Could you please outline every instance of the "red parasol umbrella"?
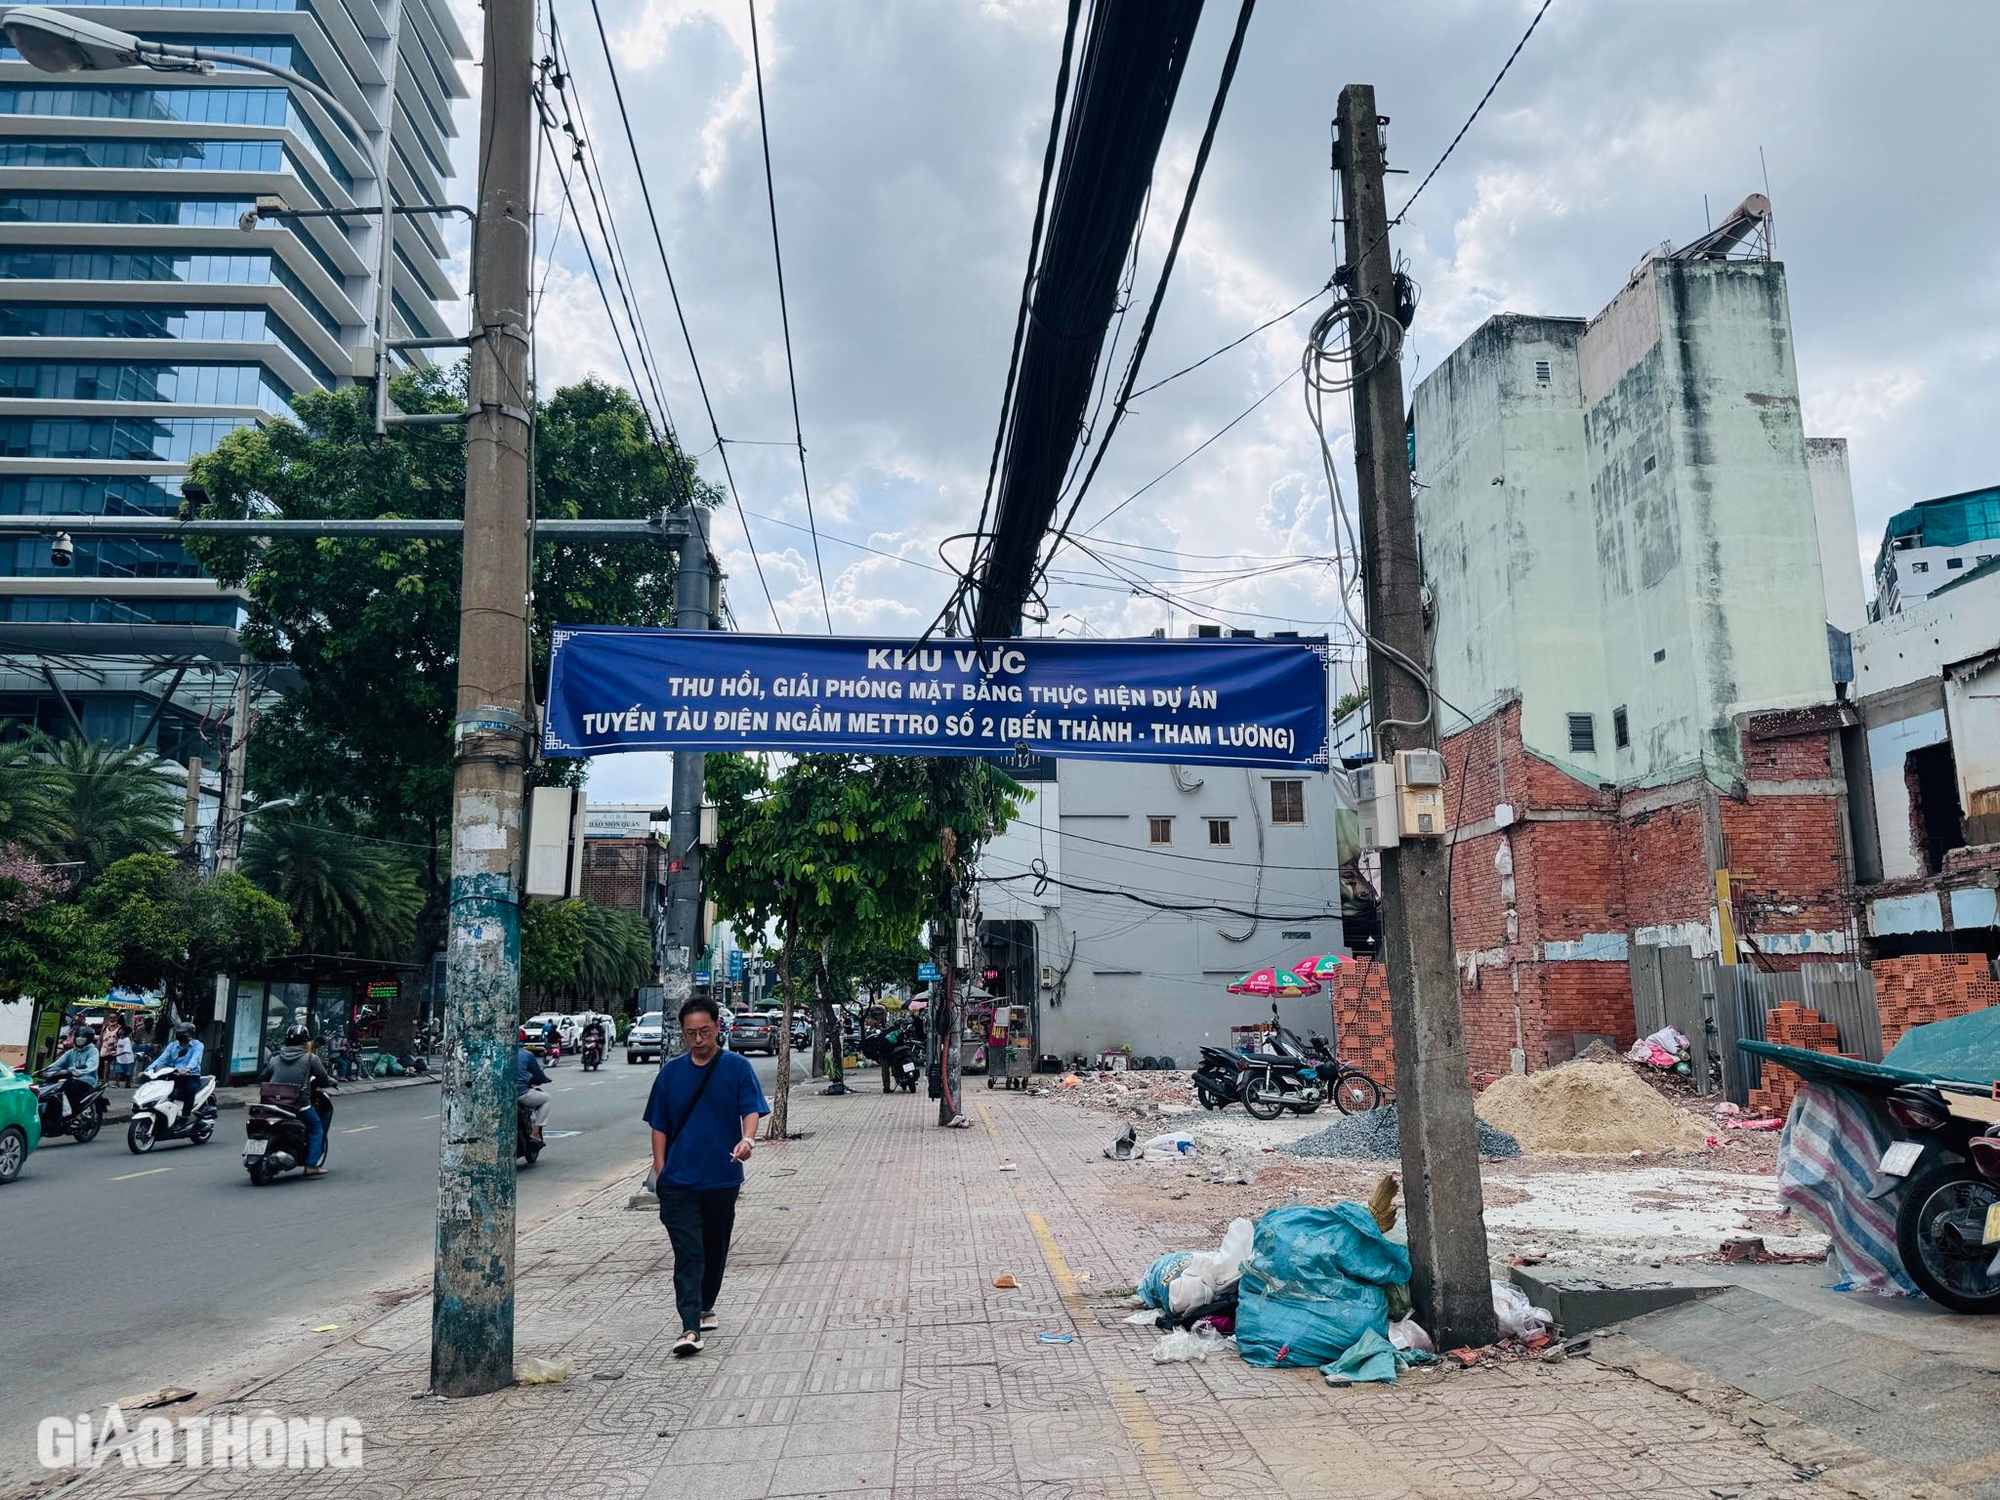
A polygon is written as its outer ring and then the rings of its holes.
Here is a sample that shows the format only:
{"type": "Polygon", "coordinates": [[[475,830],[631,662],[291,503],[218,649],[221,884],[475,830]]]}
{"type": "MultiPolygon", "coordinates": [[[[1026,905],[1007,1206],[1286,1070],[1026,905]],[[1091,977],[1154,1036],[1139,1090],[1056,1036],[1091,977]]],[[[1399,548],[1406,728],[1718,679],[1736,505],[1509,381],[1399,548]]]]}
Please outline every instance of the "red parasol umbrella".
{"type": "Polygon", "coordinates": [[[1241,976],[1226,987],[1229,993],[1265,996],[1276,998],[1294,998],[1320,993],[1323,988],[1316,980],[1288,971],[1268,967],[1241,976]]]}

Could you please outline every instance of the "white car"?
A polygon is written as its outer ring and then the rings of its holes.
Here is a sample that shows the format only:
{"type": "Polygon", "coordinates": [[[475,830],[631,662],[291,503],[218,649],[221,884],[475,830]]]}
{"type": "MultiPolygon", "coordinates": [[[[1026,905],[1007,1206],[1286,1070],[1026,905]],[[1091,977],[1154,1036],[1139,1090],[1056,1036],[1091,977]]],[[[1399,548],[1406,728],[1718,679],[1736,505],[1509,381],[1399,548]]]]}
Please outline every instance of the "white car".
{"type": "Polygon", "coordinates": [[[628,1064],[636,1064],[643,1059],[659,1060],[663,1055],[663,1012],[651,1011],[641,1015],[628,1032],[626,1042],[628,1064]]]}
{"type": "Polygon", "coordinates": [[[523,1023],[531,1035],[543,1032],[550,1021],[555,1022],[558,1037],[565,1051],[574,1051],[579,1044],[583,1017],[568,1013],[546,1012],[530,1017],[523,1023]]]}

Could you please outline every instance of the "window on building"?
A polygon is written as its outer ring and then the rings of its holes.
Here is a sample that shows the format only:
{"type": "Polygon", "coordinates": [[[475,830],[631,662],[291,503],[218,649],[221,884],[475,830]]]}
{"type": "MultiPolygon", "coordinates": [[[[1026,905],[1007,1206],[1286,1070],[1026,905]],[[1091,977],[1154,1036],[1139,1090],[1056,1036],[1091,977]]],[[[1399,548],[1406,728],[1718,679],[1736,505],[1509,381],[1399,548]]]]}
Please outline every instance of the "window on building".
{"type": "Polygon", "coordinates": [[[1172,843],[1172,817],[1157,816],[1148,818],[1148,827],[1149,843],[1155,845],[1163,845],[1172,843]]]}
{"type": "Polygon", "coordinates": [[[1226,818],[1211,818],[1207,820],[1208,841],[1211,846],[1223,847],[1232,845],[1231,820],[1226,818]]]}
{"type": "Polygon", "coordinates": [[[1653,660],[1657,663],[1661,663],[1665,661],[1667,654],[1665,648],[1658,648],[1653,654],[1653,660]]]}
{"type": "Polygon", "coordinates": [[[1958,570],[1963,568],[1964,564],[1964,559],[1959,557],[1953,557],[1946,559],[1946,570],[1958,570]]]}
{"type": "Polygon", "coordinates": [[[1614,743],[1617,748],[1628,748],[1630,743],[1628,714],[1626,706],[1618,706],[1613,712],[1614,743]]]}
{"type": "Polygon", "coordinates": [[[1594,715],[1587,713],[1569,713],[1567,717],[1569,750],[1574,753],[1595,753],[1594,715]]]}
{"type": "Polygon", "coordinates": [[[1551,384],[1552,376],[1551,362],[1546,359],[1537,359],[1534,364],[1535,378],[1537,383],[1541,385],[1551,384]]]}
{"type": "Polygon", "coordinates": [[[1274,825],[1294,825],[1306,823],[1303,780],[1273,780],[1270,784],[1271,806],[1271,820],[1274,825]]]}
{"type": "Polygon", "coordinates": [[[1657,460],[1655,455],[1649,455],[1645,460],[1643,466],[1643,472],[1650,474],[1654,472],[1657,466],[1657,460]]]}
{"type": "Polygon", "coordinates": [[[1930,564],[1926,561],[1913,561],[1910,565],[1912,573],[1928,573],[1930,564]]]}

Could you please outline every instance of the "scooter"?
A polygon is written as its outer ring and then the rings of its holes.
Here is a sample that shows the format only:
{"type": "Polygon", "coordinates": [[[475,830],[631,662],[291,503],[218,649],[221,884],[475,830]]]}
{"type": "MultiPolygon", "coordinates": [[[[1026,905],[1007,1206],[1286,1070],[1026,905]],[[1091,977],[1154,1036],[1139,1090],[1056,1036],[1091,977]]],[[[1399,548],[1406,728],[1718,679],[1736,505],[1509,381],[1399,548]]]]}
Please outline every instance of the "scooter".
{"type": "Polygon", "coordinates": [[[134,1154],[147,1154],[158,1141],[185,1138],[195,1145],[205,1144],[213,1134],[216,1117],[214,1098],[218,1080],[212,1074],[199,1077],[192,1105],[186,1108],[174,1096],[174,1074],[170,1068],[149,1070],[134,1095],[132,1116],[127,1131],[127,1148],[134,1154]]]}
{"type": "Polygon", "coordinates": [[[586,1040],[583,1044],[581,1056],[581,1066],[586,1071],[594,1071],[600,1068],[603,1058],[604,1048],[601,1038],[593,1037],[586,1040]]]}
{"type": "Polygon", "coordinates": [[[310,1130],[301,1113],[300,1088],[289,1084],[264,1084],[260,1090],[259,1103],[249,1106],[243,1162],[252,1185],[265,1186],[287,1171],[323,1165],[329,1148],[333,1105],[330,1095],[322,1088],[313,1090],[312,1102],[323,1127],[319,1161],[306,1160],[310,1130]]]}
{"type": "Polygon", "coordinates": [[[1890,1147],[1881,1164],[1885,1174],[1908,1176],[1897,1213],[1897,1245],[1904,1268],[1922,1291],[1945,1308],[1966,1314],[2000,1313],[2000,1127],[1952,1114],[1941,1091],[1928,1085],[1904,1085],[1891,1092],[1887,1110],[1909,1139],[1890,1147]]]}
{"type": "Polygon", "coordinates": [[[108,1108],[104,1084],[100,1082],[81,1100],[67,1106],[65,1084],[72,1075],[69,1069],[52,1067],[42,1071],[32,1087],[36,1095],[43,1139],[69,1133],[80,1145],[94,1139],[100,1130],[108,1108]]]}
{"type": "Polygon", "coordinates": [[[532,1111],[526,1104],[517,1104],[517,1158],[526,1164],[532,1166],[543,1149],[546,1142],[534,1138],[532,1131],[532,1111]]]}

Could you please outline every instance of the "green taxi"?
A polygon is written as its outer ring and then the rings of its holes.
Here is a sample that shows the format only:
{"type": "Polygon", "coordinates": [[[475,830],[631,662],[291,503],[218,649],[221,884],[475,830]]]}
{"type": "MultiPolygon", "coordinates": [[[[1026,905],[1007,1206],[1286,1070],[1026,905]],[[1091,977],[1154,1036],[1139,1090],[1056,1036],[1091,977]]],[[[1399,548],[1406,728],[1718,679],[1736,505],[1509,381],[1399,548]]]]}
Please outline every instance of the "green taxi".
{"type": "Polygon", "coordinates": [[[0,1186],[13,1181],[21,1172],[29,1156],[38,1146],[41,1134],[36,1096],[27,1078],[0,1062],[0,1186]]]}

